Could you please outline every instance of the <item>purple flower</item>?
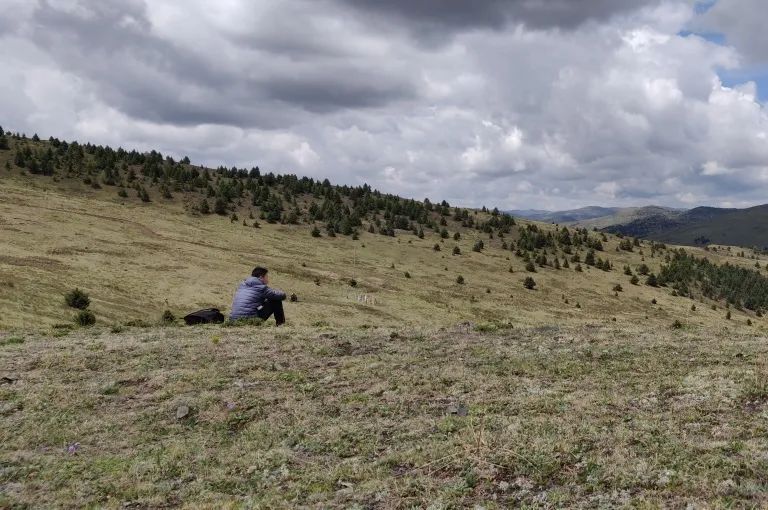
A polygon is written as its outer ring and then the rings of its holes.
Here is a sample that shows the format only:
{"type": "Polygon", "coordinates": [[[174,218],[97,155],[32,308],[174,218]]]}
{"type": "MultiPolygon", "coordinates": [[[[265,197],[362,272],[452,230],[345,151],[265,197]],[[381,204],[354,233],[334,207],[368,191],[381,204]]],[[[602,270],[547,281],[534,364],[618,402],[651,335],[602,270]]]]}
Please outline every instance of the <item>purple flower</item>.
{"type": "Polygon", "coordinates": [[[236,405],[234,402],[227,402],[226,404],[226,408],[230,411],[231,411],[235,409],[236,405]]]}
{"type": "Polygon", "coordinates": [[[68,445],[67,449],[67,453],[71,455],[75,454],[79,451],[80,447],[80,443],[79,442],[75,442],[68,445]]]}

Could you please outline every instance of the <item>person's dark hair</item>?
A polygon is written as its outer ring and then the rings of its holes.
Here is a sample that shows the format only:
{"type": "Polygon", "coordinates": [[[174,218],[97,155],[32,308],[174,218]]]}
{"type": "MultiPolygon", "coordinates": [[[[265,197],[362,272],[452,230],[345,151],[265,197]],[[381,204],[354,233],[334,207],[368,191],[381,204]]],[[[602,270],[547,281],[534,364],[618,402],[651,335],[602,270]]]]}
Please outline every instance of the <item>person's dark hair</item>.
{"type": "Polygon", "coordinates": [[[256,267],[252,272],[252,277],[259,278],[263,277],[264,276],[268,273],[268,269],[261,267],[256,267]]]}

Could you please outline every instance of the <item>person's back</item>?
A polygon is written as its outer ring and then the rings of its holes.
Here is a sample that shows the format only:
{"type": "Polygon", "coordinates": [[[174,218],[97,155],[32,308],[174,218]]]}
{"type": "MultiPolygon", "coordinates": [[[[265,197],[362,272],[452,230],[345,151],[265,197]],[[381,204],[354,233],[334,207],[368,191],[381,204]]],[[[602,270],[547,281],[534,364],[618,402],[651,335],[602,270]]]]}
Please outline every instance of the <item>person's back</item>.
{"type": "Polygon", "coordinates": [[[252,272],[252,276],[240,283],[234,297],[230,317],[233,320],[258,317],[266,320],[273,314],[278,325],[283,324],[285,320],[282,303],[286,296],[285,292],[268,287],[268,271],[264,268],[258,267],[252,272]]]}

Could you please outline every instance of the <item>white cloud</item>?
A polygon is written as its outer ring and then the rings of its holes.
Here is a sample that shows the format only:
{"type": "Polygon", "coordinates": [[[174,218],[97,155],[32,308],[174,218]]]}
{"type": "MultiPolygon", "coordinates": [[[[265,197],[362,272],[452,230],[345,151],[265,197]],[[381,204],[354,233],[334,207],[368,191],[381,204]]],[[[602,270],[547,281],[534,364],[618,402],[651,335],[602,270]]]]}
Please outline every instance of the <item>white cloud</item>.
{"type": "MultiPolygon", "coordinates": [[[[740,47],[719,46],[700,37],[680,37],[679,31],[699,21],[689,0],[624,3],[616,16],[588,15],[586,24],[565,23],[565,12],[547,21],[541,11],[518,5],[511,11],[528,24],[498,24],[480,16],[464,27],[459,18],[446,17],[448,36],[420,38],[408,20],[359,12],[340,0],[321,2],[291,0],[250,3],[236,0],[214,3],[128,0],[116,4],[72,0],[60,11],[55,4],[20,2],[11,15],[0,13],[0,66],[0,110],[4,127],[66,138],[161,151],[215,166],[254,166],[356,184],[366,181],[387,191],[466,204],[506,207],[575,207],[599,201],[621,205],[655,203],[673,205],[763,202],[768,191],[768,113],[759,101],[755,82],[725,88],[717,77],[721,69],[739,69],[750,53],[740,47]]],[[[731,27],[719,3],[705,21],[731,27]]],[[[758,7],[750,6],[752,18],[760,19],[758,7]]],[[[720,0],[723,5],[746,0],[720,0]]]]}

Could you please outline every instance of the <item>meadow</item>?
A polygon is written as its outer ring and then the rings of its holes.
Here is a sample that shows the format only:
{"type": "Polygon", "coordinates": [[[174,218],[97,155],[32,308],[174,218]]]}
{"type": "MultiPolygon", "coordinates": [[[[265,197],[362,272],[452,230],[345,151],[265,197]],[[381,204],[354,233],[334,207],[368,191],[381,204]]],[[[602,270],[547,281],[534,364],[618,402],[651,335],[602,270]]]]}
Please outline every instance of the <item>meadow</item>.
{"type": "MultiPolygon", "coordinates": [[[[361,228],[356,235],[312,235],[312,223],[255,222],[248,204],[233,201],[229,214],[200,214],[190,205],[200,193],[176,192],[167,200],[147,177],[148,203],[109,185],[86,185],[82,177],[32,175],[13,165],[10,151],[0,155],[0,322],[0,507],[5,508],[306,508],[614,507],[733,508],[766,506],[768,387],[765,320],[760,311],[706,298],[695,286],[686,296],[669,286],[647,286],[643,266],[656,275],[678,248],[586,231],[590,242],[602,238],[599,258],[610,261],[611,270],[565,260],[588,253],[583,245],[568,256],[560,244],[521,254],[503,246],[522,243],[530,224],[545,234],[560,227],[518,220],[508,232],[487,232],[434,213],[430,221],[444,221],[450,236],[430,227],[421,236],[401,229],[392,237],[361,228]],[[184,327],[178,317],[199,308],[214,306],[227,313],[235,287],[257,264],[270,267],[272,284],[298,297],[287,304],[288,326],[231,324],[184,327]],[[63,295],[76,287],[88,293],[96,325],[77,328],[63,295]],[[528,277],[536,279],[534,290],[522,285],[528,277]],[[161,324],[165,310],[178,319],[161,324]]],[[[715,263],[766,271],[765,256],[740,247],[685,248],[715,263]]],[[[313,196],[294,197],[297,209],[309,210],[313,196]]],[[[488,210],[470,210],[478,224],[493,217],[488,210]]]]}

